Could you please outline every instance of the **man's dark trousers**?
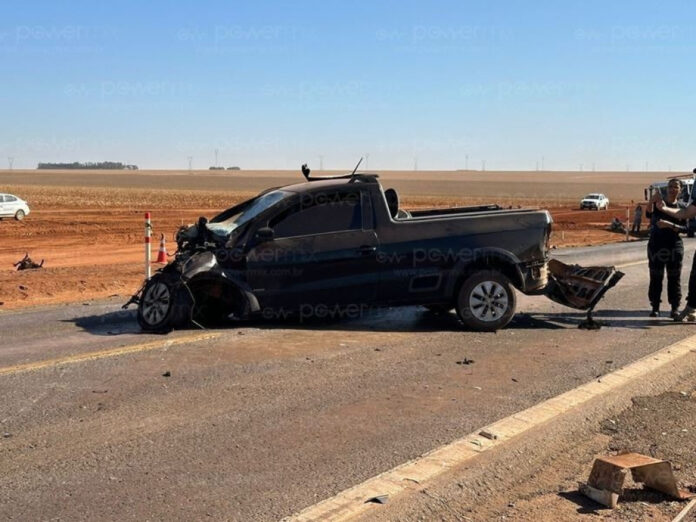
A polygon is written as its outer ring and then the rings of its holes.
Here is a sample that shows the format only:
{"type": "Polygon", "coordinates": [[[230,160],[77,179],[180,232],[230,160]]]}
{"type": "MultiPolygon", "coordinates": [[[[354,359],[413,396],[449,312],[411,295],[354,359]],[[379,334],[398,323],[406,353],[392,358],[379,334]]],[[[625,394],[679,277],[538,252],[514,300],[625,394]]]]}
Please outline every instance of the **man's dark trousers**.
{"type": "MultiPolygon", "coordinates": [[[[679,308],[681,300],[681,284],[680,279],[684,253],[682,240],[666,243],[652,241],[648,242],[648,255],[650,275],[649,298],[652,308],[657,309],[661,301],[664,273],[667,272],[667,297],[672,309],[679,308]]],[[[696,277],[693,278],[694,293],[691,292],[691,279],[690,282],[690,292],[696,302],[696,277]]]]}

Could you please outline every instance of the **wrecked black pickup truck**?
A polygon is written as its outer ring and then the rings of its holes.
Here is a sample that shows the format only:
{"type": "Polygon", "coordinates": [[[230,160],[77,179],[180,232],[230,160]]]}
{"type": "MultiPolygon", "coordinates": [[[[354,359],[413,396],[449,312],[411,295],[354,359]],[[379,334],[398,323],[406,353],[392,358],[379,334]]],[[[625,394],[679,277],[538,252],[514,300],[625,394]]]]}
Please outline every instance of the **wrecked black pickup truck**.
{"type": "Polygon", "coordinates": [[[176,259],[150,278],[132,300],[138,303],[137,319],[144,330],[162,332],[190,324],[203,324],[258,316],[270,319],[297,317],[301,319],[355,317],[370,307],[421,305],[438,314],[454,309],[465,327],[477,331],[495,331],[507,325],[515,313],[516,300],[514,288],[528,295],[548,293],[552,299],[575,308],[591,310],[607,289],[615,284],[622,274],[608,266],[582,276],[583,267],[572,267],[554,261],[556,275],[549,272],[548,243],[553,219],[546,210],[504,209],[495,205],[412,211],[401,210],[395,189],[383,190],[375,174],[354,173],[330,178],[315,178],[304,165],[305,183],[271,189],[216,216],[208,222],[205,218],[178,231],[176,259]]]}

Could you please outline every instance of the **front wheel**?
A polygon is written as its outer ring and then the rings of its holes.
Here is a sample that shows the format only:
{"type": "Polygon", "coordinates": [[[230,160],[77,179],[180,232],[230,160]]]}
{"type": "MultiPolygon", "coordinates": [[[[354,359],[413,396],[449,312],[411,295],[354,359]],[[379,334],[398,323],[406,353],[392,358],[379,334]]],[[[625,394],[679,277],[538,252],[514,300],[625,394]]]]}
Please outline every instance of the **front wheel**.
{"type": "Polygon", "coordinates": [[[470,275],[463,283],[458,293],[456,311],[465,326],[472,330],[490,332],[498,330],[506,326],[515,314],[516,300],[514,289],[509,279],[503,274],[496,270],[480,270],[470,275]]]}
{"type": "Polygon", "coordinates": [[[22,221],[23,220],[25,216],[25,212],[21,209],[17,211],[15,215],[15,219],[18,221],[22,221]]]}
{"type": "Polygon", "coordinates": [[[186,295],[186,290],[172,278],[157,273],[148,281],[142,293],[139,304],[137,314],[138,323],[144,331],[162,333],[166,333],[177,327],[184,325],[190,317],[191,311],[190,301],[186,295]]]}

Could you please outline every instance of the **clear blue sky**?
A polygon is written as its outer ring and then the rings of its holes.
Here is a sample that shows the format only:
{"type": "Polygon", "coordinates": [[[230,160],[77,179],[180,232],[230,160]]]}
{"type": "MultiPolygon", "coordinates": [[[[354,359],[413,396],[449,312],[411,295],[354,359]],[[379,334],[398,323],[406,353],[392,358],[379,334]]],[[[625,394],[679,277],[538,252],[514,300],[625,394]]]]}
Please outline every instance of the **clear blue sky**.
{"type": "Polygon", "coordinates": [[[543,162],[546,169],[612,169],[691,170],[696,164],[696,4],[690,1],[497,1],[254,1],[25,1],[0,5],[0,59],[3,69],[0,85],[0,167],[13,155],[15,168],[33,168],[38,161],[83,161],[110,160],[136,163],[142,168],[185,168],[190,155],[195,169],[213,165],[215,148],[221,164],[251,168],[296,168],[306,160],[317,169],[322,155],[325,168],[350,168],[361,155],[369,154],[370,169],[412,169],[416,158],[421,169],[453,169],[486,165],[488,169],[534,169],[543,162]]]}

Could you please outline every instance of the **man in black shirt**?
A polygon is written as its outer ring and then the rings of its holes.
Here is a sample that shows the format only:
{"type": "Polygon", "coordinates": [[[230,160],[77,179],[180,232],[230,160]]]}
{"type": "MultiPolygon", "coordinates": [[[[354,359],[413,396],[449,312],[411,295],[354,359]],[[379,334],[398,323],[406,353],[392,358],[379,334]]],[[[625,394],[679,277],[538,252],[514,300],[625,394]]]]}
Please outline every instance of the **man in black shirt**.
{"type": "Polygon", "coordinates": [[[679,179],[671,179],[668,184],[666,196],[664,200],[658,190],[650,201],[649,211],[645,215],[651,219],[648,255],[650,275],[650,281],[648,294],[652,309],[649,316],[658,317],[659,313],[664,275],[667,271],[667,294],[671,309],[670,317],[677,317],[681,299],[681,284],[680,279],[684,252],[683,243],[678,233],[686,231],[683,221],[676,216],[682,207],[677,200],[681,190],[681,183],[679,179]]]}

